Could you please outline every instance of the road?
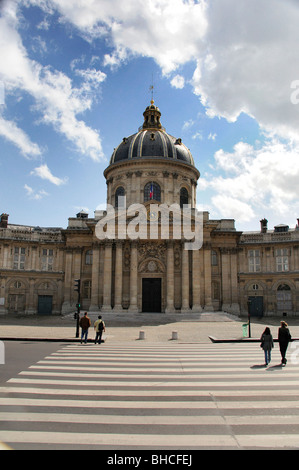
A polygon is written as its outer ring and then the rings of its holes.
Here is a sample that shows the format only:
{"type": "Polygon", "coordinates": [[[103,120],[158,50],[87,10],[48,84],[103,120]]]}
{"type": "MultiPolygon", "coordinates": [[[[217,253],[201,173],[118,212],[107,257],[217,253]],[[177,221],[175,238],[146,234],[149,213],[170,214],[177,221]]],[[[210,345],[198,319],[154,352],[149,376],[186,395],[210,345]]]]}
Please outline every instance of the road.
{"type": "Polygon", "coordinates": [[[200,449],[299,449],[299,364],[291,358],[294,351],[290,349],[288,366],[281,368],[278,347],[274,349],[272,362],[267,368],[263,364],[263,353],[256,344],[182,344],[177,342],[153,343],[136,341],[131,343],[96,345],[92,344],[28,343],[6,342],[6,364],[0,367],[0,440],[15,450],[32,449],[36,450],[75,449],[128,450],[132,451],[145,450],[194,451],[200,449]]]}

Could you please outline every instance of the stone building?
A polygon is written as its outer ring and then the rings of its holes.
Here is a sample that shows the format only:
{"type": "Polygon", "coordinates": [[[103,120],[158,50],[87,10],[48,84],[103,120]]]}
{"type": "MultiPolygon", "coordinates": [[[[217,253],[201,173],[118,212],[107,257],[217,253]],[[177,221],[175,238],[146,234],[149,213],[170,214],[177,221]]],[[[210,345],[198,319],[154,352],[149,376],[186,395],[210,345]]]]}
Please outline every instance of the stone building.
{"type": "Polygon", "coordinates": [[[65,314],[76,310],[77,296],[74,287],[75,279],[81,279],[81,308],[93,312],[116,312],[124,314],[143,312],[159,312],[182,314],[221,310],[235,314],[247,314],[248,307],[253,315],[299,316],[299,221],[294,229],[284,226],[275,227],[274,231],[268,230],[267,221],[261,221],[261,230],[252,234],[236,231],[234,219],[211,220],[207,212],[199,213],[196,209],[196,187],[200,174],[188,149],[180,139],[172,136],[162,127],[160,110],[152,101],[144,113],[144,123],[136,133],[126,138],[114,149],[109,166],[104,173],[107,185],[107,211],[94,213],[93,219],[82,211],[69,220],[67,229],[21,226],[9,224],[9,216],[3,213],[0,218],[0,314],[65,314]],[[198,246],[190,243],[200,227],[200,242],[198,246]]]}

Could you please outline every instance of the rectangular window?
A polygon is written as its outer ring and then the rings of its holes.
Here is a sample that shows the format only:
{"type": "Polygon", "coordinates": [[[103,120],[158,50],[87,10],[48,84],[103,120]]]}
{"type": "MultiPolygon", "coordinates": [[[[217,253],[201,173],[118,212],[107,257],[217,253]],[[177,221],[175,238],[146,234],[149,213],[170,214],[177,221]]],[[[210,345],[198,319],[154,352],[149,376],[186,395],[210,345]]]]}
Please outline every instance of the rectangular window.
{"type": "Polygon", "coordinates": [[[260,272],[261,270],[260,251],[261,250],[250,250],[249,249],[248,254],[249,272],[260,272]]]}
{"type": "Polygon", "coordinates": [[[41,267],[42,271],[53,271],[53,250],[51,249],[44,249],[42,250],[41,267]]]}
{"type": "Polygon", "coordinates": [[[285,272],[289,271],[289,262],[288,249],[277,249],[276,252],[276,268],[277,272],[285,272]]]}
{"type": "Polygon", "coordinates": [[[217,252],[213,250],[211,252],[211,265],[214,266],[218,266],[218,261],[217,252]]]}
{"type": "Polygon", "coordinates": [[[25,268],[25,259],[26,255],[25,254],[25,248],[15,247],[14,249],[13,268],[13,269],[20,270],[24,270],[25,268]]]}

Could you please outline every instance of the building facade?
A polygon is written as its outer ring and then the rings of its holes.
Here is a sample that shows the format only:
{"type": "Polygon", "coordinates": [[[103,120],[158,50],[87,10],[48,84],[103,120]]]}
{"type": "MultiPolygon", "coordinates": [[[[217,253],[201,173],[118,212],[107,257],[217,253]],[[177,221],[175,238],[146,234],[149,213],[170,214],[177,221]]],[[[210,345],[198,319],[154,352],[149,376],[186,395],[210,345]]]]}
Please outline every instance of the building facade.
{"type": "Polygon", "coordinates": [[[47,314],[58,315],[74,312],[78,299],[74,287],[75,279],[81,279],[81,308],[85,310],[122,313],[153,312],[185,314],[189,312],[224,311],[238,315],[247,315],[248,309],[254,316],[299,316],[299,219],[294,229],[282,225],[268,231],[267,220],[262,220],[260,232],[244,233],[236,230],[234,219],[211,220],[207,211],[199,214],[196,208],[196,187],[200,174],[188,149],[180,140],[167,133],[160,123],[161,113],[152,101],[144,113],[144,122],[138,132],[124,139],[115,149],[104,175],[107,185],[107,212],[95,212],[93,219],[83,212],[69,219],[67,229],[20,226],[9,224],[9,216],[3,213],[0,217],[0,314],[47,314]],[[200,220],[200,243],[197,248],[185,249],[195,231],[200,220]]]}

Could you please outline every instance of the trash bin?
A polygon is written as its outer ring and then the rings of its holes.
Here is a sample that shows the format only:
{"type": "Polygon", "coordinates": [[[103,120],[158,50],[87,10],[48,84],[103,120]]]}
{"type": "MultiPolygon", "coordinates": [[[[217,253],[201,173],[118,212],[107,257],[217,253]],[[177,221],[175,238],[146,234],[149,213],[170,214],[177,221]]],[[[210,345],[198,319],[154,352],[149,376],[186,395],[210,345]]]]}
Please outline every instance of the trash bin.
{"type": "Polygon", "coordinates": [[[243,333],[243,337],[248,337],[248,323],[246,323],[242,325],[243,333]]]}

